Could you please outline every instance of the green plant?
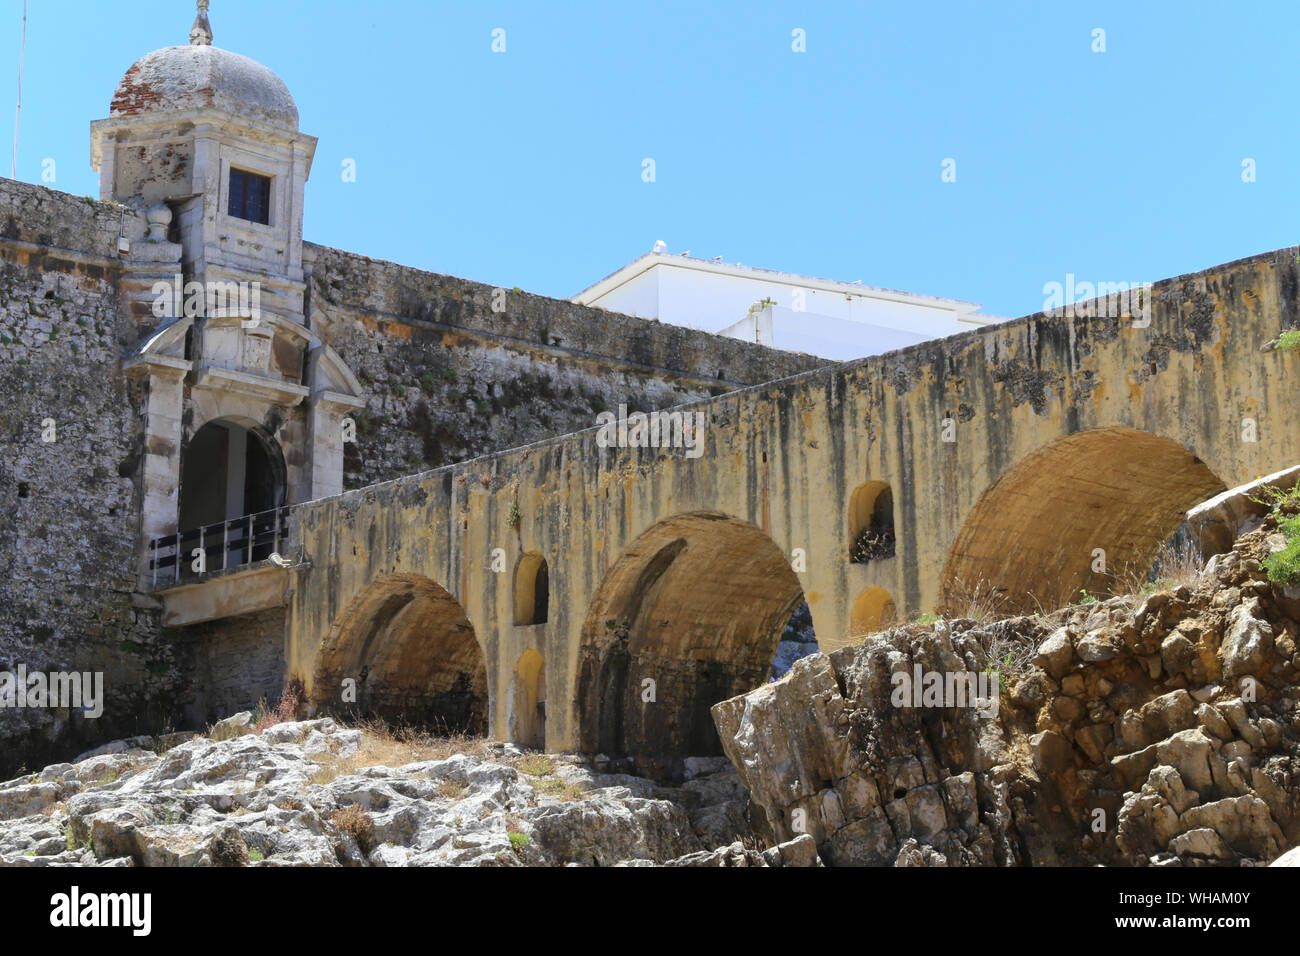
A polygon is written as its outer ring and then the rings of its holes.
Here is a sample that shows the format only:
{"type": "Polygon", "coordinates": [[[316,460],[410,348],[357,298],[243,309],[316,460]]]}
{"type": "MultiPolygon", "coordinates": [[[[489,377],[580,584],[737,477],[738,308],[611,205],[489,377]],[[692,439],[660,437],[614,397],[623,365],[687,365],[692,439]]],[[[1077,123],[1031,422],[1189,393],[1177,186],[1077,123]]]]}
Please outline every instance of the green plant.
{"type": "Polygon", "coordinates": [[[1087,605],[1097,603],[1099,599],[1097,595],[1090,595],[1086,589],[1081,589],[1080,594],[1081,596],[1077,603],[1081,605],[1087,605]]]}
{"type": "Polygon", "coordinates": [[[248,860],[253,863],[260,862],[264,859],[264,852],[259,848],[253,847],[248,849],[248,860]]]}
{"type": "Polygon", "coordinates": [[[512,502],[507,517],[507,523],[512,528],[518,528],[521,521],[521,515],[516,502],[512,502]]]}
{"type": "Polygon", "coordinates": [[[1275,350],[1283,351],[1287,351],[1300,348],[1300,329],[1285,330],[1274,343],[1275,350]]]}
{"type": "Polygon", "coordinates": [[[1300,583],[1300,515],[1285,520],[1280,527],[1282,532],[1287,538],[1287,547],[1269,556],[1263,563],[1269,579],[1277,583],[1290,584],[1300,583]]]}
{"type": "Polygon", "coordinates": [[[530,844],[530,838],[528,834],[520,832],[514,832],[509,834],[509,840],[513,849],[519,851],[530,844]]]}

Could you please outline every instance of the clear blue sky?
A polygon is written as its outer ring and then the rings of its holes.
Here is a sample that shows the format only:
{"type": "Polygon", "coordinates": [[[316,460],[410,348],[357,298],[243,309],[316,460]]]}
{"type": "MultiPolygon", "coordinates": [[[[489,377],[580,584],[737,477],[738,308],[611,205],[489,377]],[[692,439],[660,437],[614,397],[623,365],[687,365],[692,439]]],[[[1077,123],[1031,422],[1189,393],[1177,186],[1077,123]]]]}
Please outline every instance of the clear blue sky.
{"type": "MultiPolygon", "coordinates": [[[[403,264],[568,298],[664,239],[673,252],[981,302],[989,313],[1017,316],[1040,309],[1049,281],[1152,281],[1300,241],[1300,125],[1294,116],[1300,92],[1300,6],[1293,0],[1234,5],[1187,2],[810,3],[667,2],[440,3],[403,0],[212,0],[215,43],[265,63],[282,76],[297,99],[304,130],[321,139],[307,194],[305,238],[403,264]],[[357,160],[358,182],[342,182],[343,159],[357,160]],[[492,53],[492,30],[506,30],[506,53],[492,53]],[[655,159],[657,182],[642,182],[642,159],[655,159]],[[945,158],[956,160],[956,183],[940,181],[945,158]],[[1244,158],[1255,159],[1257,182],[1242,183],[1244,158]],[[795,28],[805,30],[807,53],[791,52],[795,28]],[[1106,53],[1092,52],[1094,28],[1105,29],[1106,53]]],[[[31,0],[18,177],[38,183],[44,158],[55,158],[58,190],[99,195],[89,163],[89,122],[105,116],[117,79],[137,57],[159,47],[186,42],[195,7],[191,0],[31,0]]],[[[13,119],[22,0],[1,0],[0,114],[13,119]]]]}

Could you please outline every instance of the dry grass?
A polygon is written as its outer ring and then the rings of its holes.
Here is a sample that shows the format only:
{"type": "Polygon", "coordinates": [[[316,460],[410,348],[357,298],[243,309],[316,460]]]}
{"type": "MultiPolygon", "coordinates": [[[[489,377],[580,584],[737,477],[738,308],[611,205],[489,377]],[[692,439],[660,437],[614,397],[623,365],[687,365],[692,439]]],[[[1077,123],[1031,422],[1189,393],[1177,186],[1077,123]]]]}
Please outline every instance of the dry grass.
{"type": "Polygon", "coordinates": [[[528,754],[518,759],[514,766],[521,772],[529,776],[543,777],[552,774],[555,769],[555,761],[546,756],[538,754],[528,754]]]}
{"type": "Polygon", "coordinates": [[[539,793],[564,801],[574,801],[584,799],[587,793],[586,789],[579,785],[556,777],[549,777],[538,780],[530,781],[539,793]]]}
{"type": "Polygon", "coordinates": [[[303,685],[295,679],[288,684],[275,708],[269,709],[264,699],[260,702],[255,713],[255,732],[260,734],[267,729],[280,723],[296,721],[304,701],[304,692],[303,685]]]}
{"type": "Polygon", "coordinates": [[[939,609],[941,616],[949,620],[968,619],[980,623],[986,623],[1012,616],[1013,612],[1005,595],[1001,589],[992,588],[987,582],[981,581],[971,586],[958,578],[946,590],[943,603],[939,609]]]}
{"type": "Polygon", "coordinates": [[[374,823],[370,816],[355,803],[335,810],[330,819],[340,833],[350,833],[363,853],[368,853],[374,848],[374,823]]]}
{"type": "Polygon", "coordinates": [[[466,784],[451,779],[442,781],[436,789],[441,797],[448,800],[455,801],[459,799],[468,789],[466,784]]]}
{"type": "Polygon", "coordinates": [[[344,759],[325,754],[316,758],[322,767],[312,776],[312,783],[322,784],[365,768],[376,766],[399,767],[410,763],[443,760],[460,753],[486,760],[490,755],[488,738],[459,734],[437,735],[427,731],[405,726],[391,726],[378,719],[364,719],[353,727],[362,733],[357,753],[344,759]]]}
{"type": "Polygon", "coordinates": [[[1201,562],[1198,550],[1190,546],[1180,547],[1171,542],[1163,546],[1149,570],[1145,571],[1129,568],[1116,575],[1113,594],[1126,596],[1136,602],[1158,591],[1171,590],[1182,585],[1193,587],[1198,583],[1201,562]]]}
{"type": "Polygon", "coordinates": [[[994,635],[986,651],[987,657],[984,670],[988,673],[997,673],[1002,690],[1007,690],[1019,679],[1029,673],[1032,668],[1032,662],[1037,653],[1038,642],[1034,637],[994,635]]]}

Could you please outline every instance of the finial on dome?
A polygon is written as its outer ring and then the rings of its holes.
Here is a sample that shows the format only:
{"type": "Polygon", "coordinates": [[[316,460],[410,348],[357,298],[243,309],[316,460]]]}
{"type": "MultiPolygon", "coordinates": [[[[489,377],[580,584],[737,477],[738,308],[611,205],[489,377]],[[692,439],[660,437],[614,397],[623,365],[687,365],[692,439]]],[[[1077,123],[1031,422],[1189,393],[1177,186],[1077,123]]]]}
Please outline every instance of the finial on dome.
{"type": "Polygon", "coordinates": [[[212,46],[213,36],[208,14],[210,0],[198,0],[197,5],[198,13],[190,34],[190,44],[196,46],[212,46]]]}

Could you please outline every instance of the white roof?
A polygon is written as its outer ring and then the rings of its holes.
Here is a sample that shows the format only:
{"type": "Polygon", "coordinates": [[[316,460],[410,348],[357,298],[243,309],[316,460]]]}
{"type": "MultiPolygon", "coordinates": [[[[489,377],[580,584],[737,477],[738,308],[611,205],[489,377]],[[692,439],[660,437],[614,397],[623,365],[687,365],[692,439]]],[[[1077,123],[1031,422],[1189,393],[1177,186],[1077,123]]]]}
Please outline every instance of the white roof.
{"type": "MultiPolygon", "coordinates": [[[[841,293],[848,296],[856,296],[922,305],[964,313],[972,312],[980,308],[979,304],[961,300],[904,292],[842,281],[805,276],[784,272],[697,258],[681,254],[672,254],[652,251],[643,255],[575,295],[571,301],[586,305],[591,303],[653,268],[662,265],[806,288],[841,293]]],[[[996,321],[995,317],[981,317],[980,321],[996,321]]]]}

